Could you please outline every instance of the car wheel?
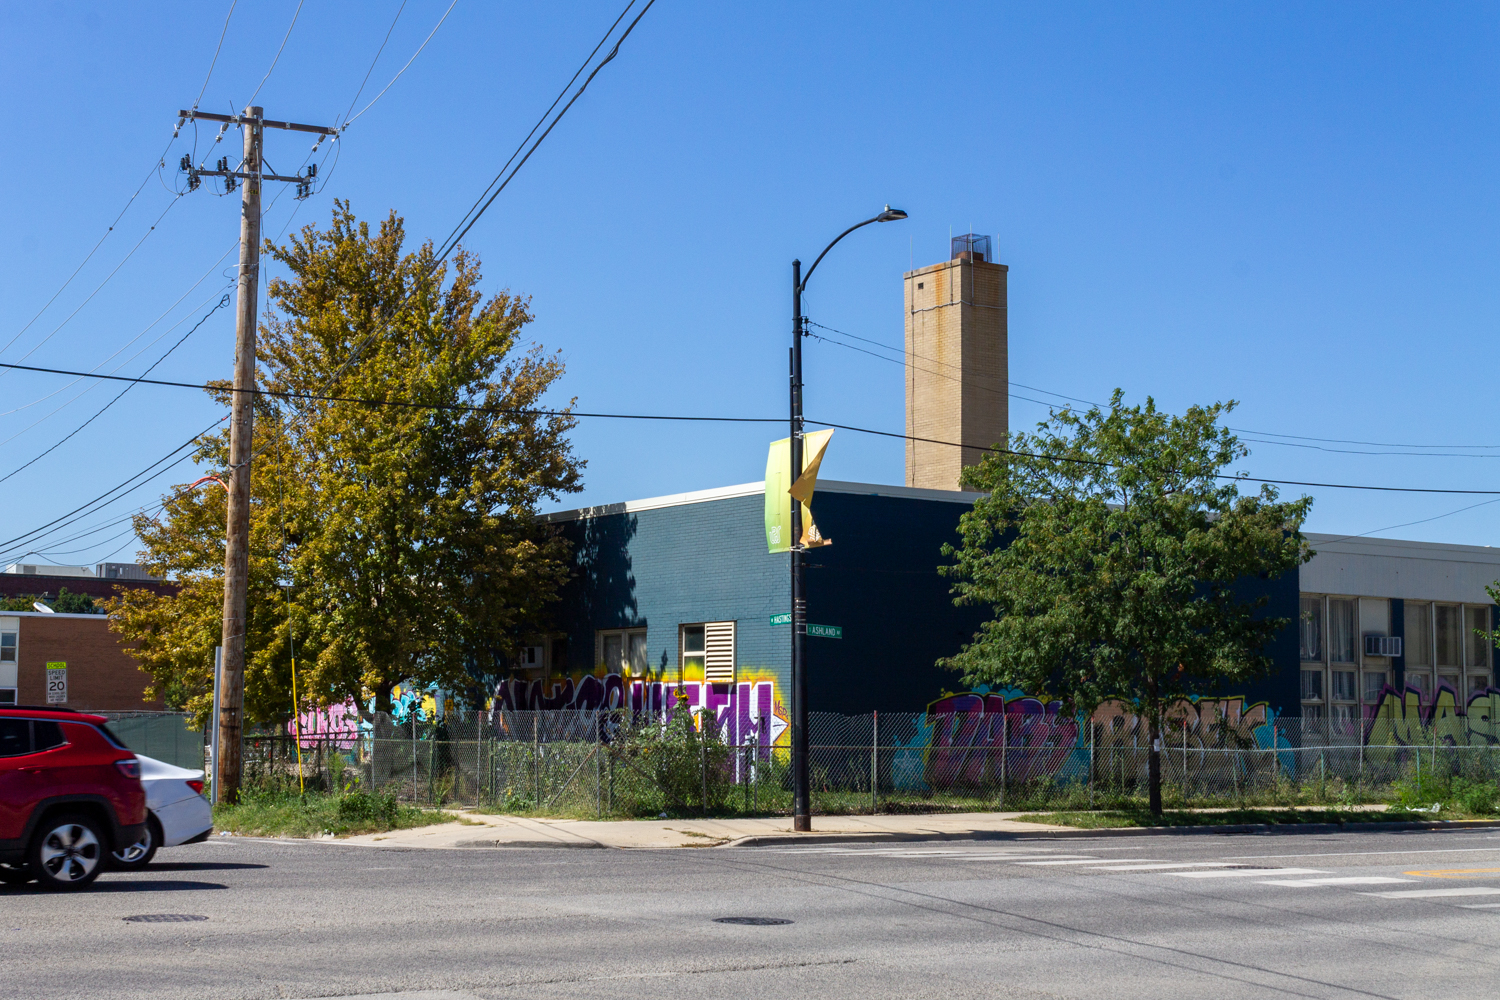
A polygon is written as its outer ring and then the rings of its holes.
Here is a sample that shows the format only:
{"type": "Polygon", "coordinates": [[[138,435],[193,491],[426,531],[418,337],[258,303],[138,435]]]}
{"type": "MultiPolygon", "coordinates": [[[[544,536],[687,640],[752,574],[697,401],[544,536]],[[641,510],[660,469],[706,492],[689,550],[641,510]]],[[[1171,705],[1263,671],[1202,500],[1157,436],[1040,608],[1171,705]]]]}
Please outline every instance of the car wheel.
{"type": "Polygon", "coordinates": [[[152,860],[162,840],[162,832],[158,821],[154,814],[148,814],[146,828],[140,839],[120,850],[111,853],[109,860],[110,867],[116,870],[131,871],[144,869],[152,860]]]}
{"type": "Polygon", "coordinates": [[[94,880],[102,871],[105,853],[103,837],[95,820],[83,814],[65,814],[48,820],[42,824],[33,840],[28,853],[29,868],[43,888],[58,890],[80,889],[94,880]]]}
{"type": "Polygon", "coordinates": [[[0,864],[0,883],[12,885],[20,885],[31,881],[35,878],[30,869],[23,865],[0,864]]]}

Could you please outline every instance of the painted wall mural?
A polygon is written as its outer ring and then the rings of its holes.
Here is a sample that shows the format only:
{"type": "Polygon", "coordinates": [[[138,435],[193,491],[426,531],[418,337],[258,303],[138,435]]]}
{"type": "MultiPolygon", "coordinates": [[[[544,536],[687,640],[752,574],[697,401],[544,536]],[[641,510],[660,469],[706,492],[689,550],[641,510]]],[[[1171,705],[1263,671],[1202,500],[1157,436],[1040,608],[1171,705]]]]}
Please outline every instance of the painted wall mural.
{"type": "Polygon", "coordinates": [[[541,680],[507,679],[498,684],[494,700],[494,711],[608,710],[629,709],[635,717],[644,714],[670,721],[676,711],[678,690],[686,695],[687,705],[695,717],[709,711],[720,737],[735,745],[755,745],[766,748],[787,745],[789,738],[787,713],[777,695],[774,675],[741,666],[737,671],[738,680],[731,684],[707,683],[700,678],[681,681],[657,681],[614,674],[584,674],[551,681],[546,689],[541,680]]]}
{"type": "MultiPolygon", "coordinates": [[[[1047,701],[1015,689],[997,690],[981,688],[930,702],[910,737],[897,743],[891,779],[899,789],[958,784],[993,785],[1046,778],[1054,781],[1087,780],[1091,739],[1095,753],[1119,748],[1146,749],[1147,742],[1145,722],[1122,700],[1103,703],[1089,719],[1063,713],[1061,701],[1047,701]]],[[[1291,744],[1275,727],[1276,711],[1264,702],[1247,704],[1243,697],[1189,699],[1168,708],[1165,742],[1170,750],[1229,749],[1290,750],[1291,744]]],[[[1291,753],[1277,753],[1283,768],[1292,768],[1291,753]]]]}
{"type": "Polygon", "coordinates": [[[1450,686],[1441,683],[1425,705],[1420,691],[1410,688],[1400,692],[1387,685],[1372,714],[1364,723],[1364,742],[1371,750],[1437,743],[1448,746],[1484,746],[1500,744],[1500,689],[1492,687],[1472,693],[1465,704],[1450,686]]]}

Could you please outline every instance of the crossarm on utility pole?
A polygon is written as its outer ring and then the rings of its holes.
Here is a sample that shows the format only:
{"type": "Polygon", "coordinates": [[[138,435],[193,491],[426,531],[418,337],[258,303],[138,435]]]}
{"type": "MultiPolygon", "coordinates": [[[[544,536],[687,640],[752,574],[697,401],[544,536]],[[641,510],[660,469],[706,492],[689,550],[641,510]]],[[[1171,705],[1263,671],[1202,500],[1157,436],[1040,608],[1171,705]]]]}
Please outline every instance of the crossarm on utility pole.
{"type": "MultiPolygon", "coordinates": [[[[262,119],[255,119],[261,127],[296,131],[335,136],[339,134],[338,128],[262,119]]],[[[198,119],[231,124],[244,124],[252,119],[247,115],[221,115],[201,111],[179,110],[178,114],[181,122],[198,119]]]]}

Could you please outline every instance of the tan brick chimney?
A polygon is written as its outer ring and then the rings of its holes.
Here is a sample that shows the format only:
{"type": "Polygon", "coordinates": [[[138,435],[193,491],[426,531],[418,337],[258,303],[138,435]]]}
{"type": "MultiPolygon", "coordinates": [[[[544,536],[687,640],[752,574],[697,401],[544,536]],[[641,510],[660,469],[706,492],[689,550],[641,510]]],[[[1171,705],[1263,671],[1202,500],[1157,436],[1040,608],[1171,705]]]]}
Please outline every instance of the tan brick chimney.
{"type": "Polygon", "coordinates": [[[958,491],[961,467],[979,463],[984,449],[1001,441],[1008,429],[1007,299],[1008,266],[992,262],[989,237],[970,234],[952,239],[951,260],[905,273],[906,433],[912,437],[963,443],[964,448],[908,440],[906,447],[906,486],[958,491]]]}

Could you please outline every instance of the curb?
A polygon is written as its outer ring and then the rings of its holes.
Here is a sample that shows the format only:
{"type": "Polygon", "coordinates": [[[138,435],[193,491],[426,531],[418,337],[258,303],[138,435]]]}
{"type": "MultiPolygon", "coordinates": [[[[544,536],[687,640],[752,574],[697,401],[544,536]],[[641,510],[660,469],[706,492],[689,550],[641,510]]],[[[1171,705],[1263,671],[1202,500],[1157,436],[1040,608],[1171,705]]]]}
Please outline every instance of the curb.
{"type": "Polygon", "coordinates": [[[1060,829],[1053,831],[968,831],[956,833],[901,833],[753,835],[740,838],[718,845],[722,848],[787,846],[816,844],[1020,840],[1057,840],[1214,834],[1292,835],[1355,832],[1400,832],[1405,831],[1456,832],[1464,830],[1500,828],[1500,821],[1482,820],[1455,820],[1451,821],[1419,821],[1286,824],[1244,824],[1204,826],[1084,829],[1060,829]]]}

